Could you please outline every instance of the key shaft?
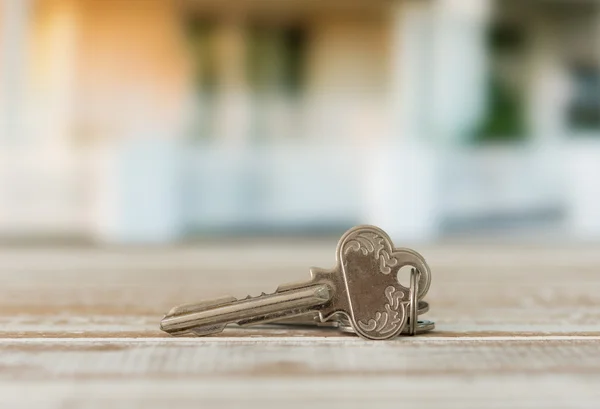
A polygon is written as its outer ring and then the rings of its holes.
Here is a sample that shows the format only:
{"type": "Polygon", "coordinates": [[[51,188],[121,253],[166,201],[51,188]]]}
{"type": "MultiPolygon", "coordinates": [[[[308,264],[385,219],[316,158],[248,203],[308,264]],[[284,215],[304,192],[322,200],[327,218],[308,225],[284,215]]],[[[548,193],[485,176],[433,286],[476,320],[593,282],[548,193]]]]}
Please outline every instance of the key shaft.
{"type": "Polygon", "coordinates": [[[227,324],[242,322],[246,320],[251,320],[255,317],[262,317],[282,311],[300,310],[327,303],[331,299],[332,293],[331,288],[325,284],[317,284],[291,290],[262,295],[239,300],[232,297],[219,299],[213,303],[205,302],[201,304],[176,307],[169,312],[162,320],[160,325],[162,330],[175,335],[186,335],[192,333],[196,335],[206,335],[221,332],[227,324]]]}

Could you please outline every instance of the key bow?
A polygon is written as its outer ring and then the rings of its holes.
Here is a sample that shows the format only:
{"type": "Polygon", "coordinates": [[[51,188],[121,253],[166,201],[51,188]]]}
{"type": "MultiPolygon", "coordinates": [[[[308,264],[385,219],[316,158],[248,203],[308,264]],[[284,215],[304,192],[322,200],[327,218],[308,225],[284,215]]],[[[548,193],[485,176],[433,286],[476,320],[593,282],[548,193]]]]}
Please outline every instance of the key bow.
{"type": "MultiPolygon", "coordinates": [[[[429,289],[431,273],[423,257],[413,250],[404,248],[394,248],[391,240],[385,232],[377,227],[364,225],[349,230],[339,241],[336,253],[337,269],[343,273],[343,283],[337,283],[345,286],[346,291],[342,292],[348,299],[345,311],[322,311],[321,318],[327,320],[332,314],[341,313],[347,315],[357,333],[369,339],[386,339],[394,337],[400,333],[406,325],[412,290],[400,284],[397,278],[398,271],[405,266],[411,266],[417,269],[419,273],[417,302],[423,298],[429,289]]],[[[341,299],[338,304],[343,304],[341,299]]]]}

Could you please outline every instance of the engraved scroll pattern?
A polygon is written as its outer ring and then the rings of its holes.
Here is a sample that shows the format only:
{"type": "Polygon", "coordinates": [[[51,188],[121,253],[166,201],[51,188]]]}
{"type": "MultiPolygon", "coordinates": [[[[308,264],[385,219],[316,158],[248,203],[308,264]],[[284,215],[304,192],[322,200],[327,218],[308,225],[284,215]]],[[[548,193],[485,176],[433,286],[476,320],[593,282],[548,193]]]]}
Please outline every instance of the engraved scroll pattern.
{"type": "Polygon", "coordinates": [[[359,233],[347,242],[344,248],[344,255],[351,251],[361,251],[363,255],[367,255],[370,253],[374,253],[375,257],[380,263],[380,269],[383,274],[390,274],[393,267],[397,266],[398,260],[390,256],[390,252],[386,248],[385,239],[381,236],[375,233],[359,233]]]}
{"type": "MultiPolygon", "coordinates": [[[[382,335],[395,331],[402,322],[404,318],[404,312],[399,316],[401,304],[404,294],[402,291],[398,291],[392,285],[385,288],[385,296],[388,301],[385,305],[383,311],[377,311],[374,318],[370,319],[367,323],[358,320],[358,324],[363,331],[368,332],[376,332],[382,335]]],[[[381,274],[390,274],[393,267],[397,266],[398,260],[390,256],[390,247],[385,239],[381,236],[375,233],[365,232],[361,232],[352,237],[346,244],[343,250],[344,256],[351,251],[362,252],[365,256],[373,252],[375,259],[379,261],[381,274]]]]}
{"type": "Polygon", "coordinates": [[[399,317],[400,301],[404,296],[403,292],[396,290],[392,285],[385,288],[385,294],[388,301],[385,305],[385,311],[377,311],[374,319],[370,319],[367,324],[362,321],[358,321],[358,324],[364,332],[369,332],[375,331],[383,335],[392,332],[397,329],[399,324],[403,321],[403,316],[399,317]]]}

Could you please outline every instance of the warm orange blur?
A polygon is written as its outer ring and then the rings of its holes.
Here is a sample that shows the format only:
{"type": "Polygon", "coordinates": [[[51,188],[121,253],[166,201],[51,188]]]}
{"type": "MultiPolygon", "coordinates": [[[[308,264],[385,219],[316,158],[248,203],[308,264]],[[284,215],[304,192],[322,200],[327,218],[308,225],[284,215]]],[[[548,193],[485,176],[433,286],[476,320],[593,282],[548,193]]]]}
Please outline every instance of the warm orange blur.
{"type": "Polygon", "coordinates": [[[431,240],[458,234],[542,235],[549,231],[564,239],[600,239],[600,3],[594,1],[442,0],[373,1],[165,0],[0,0],[0,237],[73,236],[113,242],[168,242],[211,232],[306,232],[341,231],[356,223],[378,224],[398,239],[431,240]]]}

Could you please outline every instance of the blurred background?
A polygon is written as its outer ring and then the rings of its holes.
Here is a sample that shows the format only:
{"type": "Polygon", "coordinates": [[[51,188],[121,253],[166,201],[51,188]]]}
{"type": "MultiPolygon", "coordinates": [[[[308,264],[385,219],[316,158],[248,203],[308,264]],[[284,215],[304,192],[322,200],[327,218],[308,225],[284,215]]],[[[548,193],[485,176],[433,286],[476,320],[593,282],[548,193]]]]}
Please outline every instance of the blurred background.
{"type": "Polygon", "coordinates": [[[532,237],[574,241],[600,239],[600,2],[591,0],[284,0],[0,0],[0,237],[9,239],[70,238],[110,243],[167,243],[211,235],[296,235],[337,234],[358,223],[378,224],[396,240],[435,241],[453,237],[532,237]]]}

